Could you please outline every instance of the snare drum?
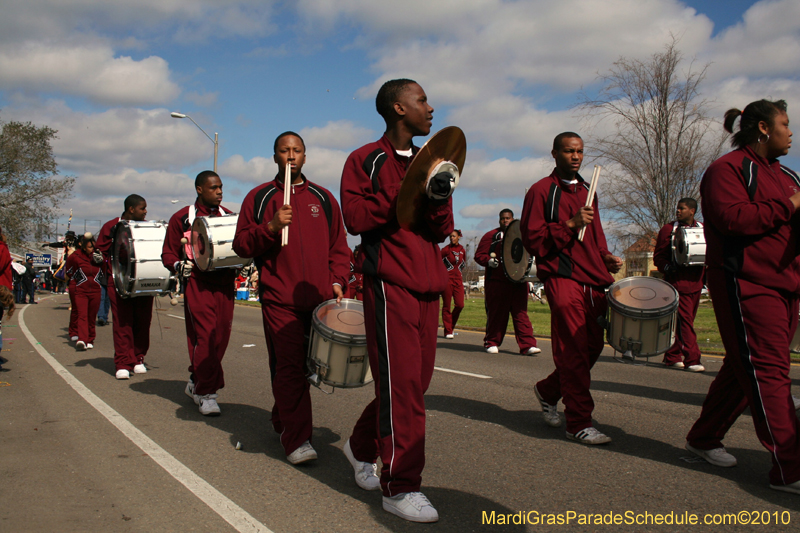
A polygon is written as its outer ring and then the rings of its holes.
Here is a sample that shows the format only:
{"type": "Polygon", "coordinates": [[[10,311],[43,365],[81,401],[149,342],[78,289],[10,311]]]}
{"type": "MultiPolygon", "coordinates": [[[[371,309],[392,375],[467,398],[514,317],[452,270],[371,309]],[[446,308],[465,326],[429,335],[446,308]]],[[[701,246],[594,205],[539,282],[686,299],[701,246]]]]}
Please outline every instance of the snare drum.
{"type": "Polygon", "coordinates": [[[365,326],[362,302],[351,299],[342,299],[339,304],[333,299],[320,304],[313,313],[311,334],[307,364],[312,374],[308,380],[317,387],[321,382],[333,387],[349,388],[360,387],[373,381],[367,352],[365,326]]]}
{"type": "Polygon", "coordinates": [[[250,264],[253,259],[239,257],[233,250],[232,245],[234,238],[239,214],[228,214],[217,217],[196,217],[192,225],[191,243],[195,261],[200,271],[207,271],[232,268],[238,269],[250,264]]]}
{"type": "Polygon", "coordinates": [[[166,224],[153,221],[138,221],[121,220],[115,227],[113,236],[111,265],[114,284],[119,295],[124,298],[162,294],[168,292],[171,275],[168,269],[162,265],[161,254],[166,232],[166,224]]]}
{"type": "Polygon", "coordinates": [[[665,353],[674,343],[679,296],[675,288],[670,284],[656,277],[627,277],[611,285],[608,291],[608,342],[614,349],[628,357],[649,357],[665,353]]]}
{"type": "Polygon", "coordinates": [[[681,227],[674,232],[672,244],[673,256],[674,263],[681,266],[701,266],[705,264],[706,246],[704,231],[702,227],[687,228],[681,227]]]}

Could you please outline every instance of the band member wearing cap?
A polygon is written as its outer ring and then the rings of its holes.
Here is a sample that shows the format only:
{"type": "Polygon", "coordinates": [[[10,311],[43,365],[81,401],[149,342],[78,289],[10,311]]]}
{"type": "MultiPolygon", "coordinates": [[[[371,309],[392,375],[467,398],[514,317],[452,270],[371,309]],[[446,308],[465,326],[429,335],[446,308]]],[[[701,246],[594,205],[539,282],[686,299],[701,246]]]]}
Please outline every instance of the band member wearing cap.
{"type": "Polygon", "coordinates": [[[259,270],[259,289],[264,329],[268,348],[274,406],[272,410],[272,423],[290,463],[298,464],[317,459],[317,454],[311,443],[312,429],[312,406],[306,374],[307,340],[310,334],[313,311],[319,304],[333,298],[341,299],[347,287],[350,253],[338,203],[329,191],[310,181],[301,173],[306,159],[305,145],[301,137],[293,132],[285,132],[278,136],[274,144],[274,160],[279,169],[274,180],[256,187],[244,199],[232,248],[242,257],[253,257],[259,270]],[[284,184],[286,164],[291,165],[291,184],[284,184]],[[284,186],[291,186],[290,204],[284,204],[284,186]],[[282,246],[282,230],[288,226],[288,244],[282,246]]]}
{"type": "Polygon", "coordinates": [[[231,334],[234,304],[236,269],[222,269],[203,272],[198,269],[191,250],[191,238],[192,226],[197,216],[216,217],[232,212],[220,205],[223,197],[223,184],[218,174],[207,169],[196,176],[195,187],[197,198],[193,205],[182,208],[170,218],[162,251],[162,264],[172,272],[181,276],[186,286],[184,303],[185,323],[190,363],[188,370],[190,376],[184,392],[199,406],[199,412],[205,416],[218,416],[221,411],[217,401],[218,391],[224,387],[224,376],[221,362],[224,356],[231,334]],[[185,238],[187,243],[180,242],[185,238]]]}
{"type": "Polygon", "coordinates": [[[731,143],[735,149],[712,163],[702,179],[700,187],[705,224],[707,281],[726,354],[722,366],[710,387],[699,418],[687,436],[687,449],[717,466],[734,467],[738,461],[721,445],[725,434],[745,408],[749,406],[758,439],[769,452],[772,462],[769,480],[772,489],[800,494],[800,443],[799,424],[791,397],[789,345],[798,323],[798,303],[800,299],[800,257],[796,248],[800,232],[797,210],[800,206],[800,175],[778,163],[778,158],[789,153],[792,135],[785,101],[760,100],[751,103],[742,111],[731,109],[725,113],[724,128],[732,134],[736,118],[741,118],[739,130],[733,134],[731,143]]]}
{"type": "Polygon", "coordinates": [[[425,408],[423,396],[429,385],[433,371],[438,331],[439,299],[448,282],[438,245],[454,230],[451,195],[455,184],[447,174],[438,174],[431,179],[429,198],[424,198],[424,230],[410,231],[400,228],[395,209],[402,180],[417,149],[411,138],[430,134],[433,110],[422,87],[412,80],[399,79],[386,82],[378,92],[375,106],[387,125],[383,138],[353,151],[346,161],[341,182],[341,195],[345,223],[350,233],[361,236],[362,251],[357,262],[364,275],[364,306],[367,343],[376,396],[363,412],[343,450],[355,469],[356,484],[367,490],[383,489],[383,509],[406,519],[418,522],[438,521],[438,513],[420,491],[421,475],[425,461],[425,408]],[[380,481],[375,474],[375,461],[380,454],[382,462],[380,481]]]}
{"type": "Polygon", "coordinates": [[[702,224],[694,219],[698,203],[692,198],[684,198],[678,201],[676,212],[677,219],[661,228],[657,238],[653,257],[656,268],[663,273],[665,279],[679,292],[679,307],[675,342],[664,355],[664,365],[683,369],[692,372],[703,372],[705,369],[701,363],[701,355],[693,325],[696,316],[703,287],[705,269],[704,265],[688,266],[678,265],[673,261],[672,242],[676,231],[680,228],[703,228],[702,224]]]}
{"type": "Polygon", "coordinates": [[[441,254],[443,263],[448,273],[448,283],[442,296],[442,320],[445,338],[450,339],[454,338],[454,329],[460,314],[464,307],[464,290],[462,272],[465,266],[466,254],[465,248],[458,243],[462,235],[461,230],[456,229],[449,236],[450,243],[441,249],[441,254]],[[455,303],[451,312],[451,302],[455,303]]]}
{"type": "Polygon", "coordinates": [[[104,276],[102,268],[103,261],[103,255],[95,249],[95,240],[91,233],[85,233],[79,240],[76,252],[71,254],[67,260],[65,273],[70,282],[70,291],[74,293],[74,306],[77,318],[76,325],[78,339],[76,343],[76,349],[80,351],[92,349],[96,334],[95,327],[95,317],[100,306],[101,286],[104,276]]]}
{"type": "Polygon", "coordinates": [[[516,283],[509,280],[504,273],[500,260],[502,254],[504,233],[507,227],[514,219],[513,210],[504,209],[499,212],[499,227],[485,234],[481,239],[477,247],[474,260],[480,265],[486,267],[484,288],[485,292],[485,306],[487,317],[486,333],[484,340],[484,347],[487,353],[497,354],[505,336],[510,314],[520,353],[524,355],[534,355],[541,352],[533,335],[533,329],[527,312],[528,292],[527,283],[516,283]]]}
{"type": "Polygon", "coordinates": [[[350,277],[348,280],[348,298],[363,301],[363,275],[361,272],[357,272],[355,267],[359,253],[360,255],[360,245],[356,245],[351,253],[350,262],[350,277]]]}
{"type": "Polygon", "coordinates": [[[143,362],[148,351],[150,342],[150,327],[152,315],[153,296],[139,296],[131,298],[122,298],[117,292],[112,277],[112,271],[110,263],[113,240],[113,229],[120,220],[137,221],[144,221],[147,214],[147,203],[143,197],[133,193],[124,200],[124,211],[121,217],[112,219],[104,224],[98,236],[96,249],[103,254],[105,273],[109,281],[107,286],[113,317],[114,360],[116,371],[115,377],[120,380],[129,379],[131,370],[137,374],[146,373],[147,369],[143,362]]]}
{"type": "Polygon", "coordinates": [[[579,174],[583,158],[584,144],[579,134],[567,132],[555,136],[552,153],[556,166],[551,175],[535,183],[525,196],[521,222],[522,239],[525,247],[535,256],[538,276],[543,282],[551,312],[552,350],[556,369],[533,387],[542,407],[544,421],[553,428],[562,425],[557,410],[558,400],[564,398],[567,438],[586,444],[605,444],[612,440],[592,426],[593,400],[590,391],[590,372],[603,348],[603,329],[597,320],[605,317],[607,306],[605,290],[613,281],[611,274],[619,271],[623,261],[608,251],[595,196],[590,206],[586,206],[589,186],[579,174]],[[587,227],[582,242],[578,237],[582,227],[587,227]]]}

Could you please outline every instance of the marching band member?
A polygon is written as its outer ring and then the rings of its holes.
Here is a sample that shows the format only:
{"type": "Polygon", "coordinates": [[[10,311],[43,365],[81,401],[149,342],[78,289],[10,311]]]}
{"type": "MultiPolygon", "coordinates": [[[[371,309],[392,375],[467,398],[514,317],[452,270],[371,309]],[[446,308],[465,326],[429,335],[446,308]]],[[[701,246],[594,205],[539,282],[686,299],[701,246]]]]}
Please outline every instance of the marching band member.
{"type": "Polygon", "coordinates": [[[130,370],[137,374],[147,373],[147,369],[143,361],[148,351],[150,342],[150,327],[152,315],[153,296],[139,296],[132,298],[122,298],[117,292],[113,281],[110,260],[113,241],[112,231],[120,220],[144,221],[147,214],[147,203],[141,195],[131,194],[124,200],[124,211],[122,215],[107,222],[102,227],[98,236],[96,249],[103,254],[105,273],[109,280],[107,287],[114,319],[112,323],[114,344],[115,377],[119,380],[130,379],[130,370]]]}
{"type": "Polygon", "coordinates": [[[346,161],[341,182],[341,196],[345,223],[350,234],[361,235],[362,250],[357,266],[363,272],[365,324],[370,365],[374,379],[376,397],[364,410],[343,450],[355,470],[356,484],[367,490],[383,489],[383,509],[412,522],[434,522],[438,520],[438,512],[420,491],[421,475],[425,460],[425,409],[423,396],[429,385],[433,372],[438,330],[439,296],[448,284],[438,246],[453,230],[452,199],[453,184],[450,179],[440,175],[434,176],[425,214],[426,229],[415,232],[400,228],[395,210],[402,179],[418,148],[411,143],[414,136],[425,136],[430,133],[433,111],[422,88],[413,80],[399,79],[386,82],[378,92],[375,106],[387,125],[383,138],[353,151],[346,161]],[[380,480],[376,476],[375,463],[379,454],[383,463],[380,480]]]}
{"type": "Polygon", "coordinates": [[[319,304],[334,297],[340,300],[346,290],[349,273],[349,253],[339,205],[329,191],[308,180],[301,172],[306,159],[304,140],[295,132],[285,132],[278,136],[274,144],[274,160],[278,167],[278,173],[274,180],[256,187],[244,199],[232,248],[242,257],[253,257],[259,271],[259,289],[264,329],[267,343],[274,401],[272,423],[290,463],[298,464],[317,459],[317,454],[311,443],[312,429],[312,406],[306,374],[307,340],[310,333],[313,311],[319,304]],[[282,246],[281,234],[284,227],[289,227],[288,244],[282,246]],[[291,186],[291,204],[284,204],[284,189],[291,186]],[[284,183],[286,165],[291,165],[291,184],[284,183]]]}
{"type": "Polygon", "coordinates": [[[555,137],[552,152],[556,165],[551,175],[534,184],[525,196],[521,224],[523,244],[536,259],[538,277],[543,281],[551,313],[552,346],[555,369],[549,376],[534,386],[534,392],[541,405],[545,422],[553,428],[562,425],[557,410],[557,402],[563,398],[567,423],[566,438],[586,444],[605,444],[612,440],[592,426],[592,413],[594,405],[590,391],[590,372],[603,348],[603,329],[597,320],[605,317],[607,306],[605,288],[613,283],[612,273],[619,272],[623,261],[609,252],[594,197],[591,206],[586,206],[589,186],[579,174],[583,158],[584,144],[579,134],[566,132],[555,137]],[[579,231],[587,226],[583,241],[578,240],[579,231]]]}
{"type": "Polygon", "coordinates": [[[180,276],[185,284],[184,301],[185,324],[190,362],[189,369],[190,376],[184,392],[199,406],[199,412],[205,416],[219,416],[221,411],[217,402],[218,390],[224,388],[224,375],[221,363],[231,335],[234,304],[236,269],[222,269],[203,272],[197,269],[191,249],[192,224],[197,216],[218,217],[232,212],[220,205],[223,195],[223,184],[218,174],[207,169],[196,176],[195,187],[197,198],[193,205],[184,207],[174,214],[169,221],[162,251],[162,262],[167,269],[180,276]],[[188,241],[185,245],[180,241],[184,238],[188,241]]]}
{"type": "Polygon", "coordinates": [[[450,243],[441,249],[441,254],[443,263],[448,272],[448,283],[442,296],[442,321],[445,338],[450,339],[454,338],[454,329],[460,314],[464,307],[464,290],[462,272],[465,266],[466,252],[463,246],[458,243],[462,235],[461,230],[456,229],[449,235],[450,243]],[[451,312],[451,301],[455,303],[451,312]]]}
{"type": "Polygon", "coordinates": [[[528,298],[528,283],[514,283],[507,278],[498,259],[502,255],[503,239],[506,228],[514,219],[513,210],[504,209],[499,212],[499,227],[488,232],[481,239],[477,247],[474,259],[480,265],[485,267],[485,304],[487,319],[484,347],[487,353],[497,354],[505,336],[510,313],[520,355],[534,355],[540,353],[527,310],[528,298]]]}
{"type": "Polygon", "coordinates": [[[800,260],[797,248],[800,231],[796,212],[800,206],[800,176],[778,162],[778,158],[789,153],[792,135],[785,101],[760,100],[751,103],[742,111],[731,109],[725,113],[724,128],[731,133],[736,119],[741,117],[739,129],[730,140],[734,150],[715,161],[705,173],[700,188],[705,222],[707,281],[726,354],[721,368],[710,387],[699,418],[687,436],[687,449],[717,466],[732,467],[738,462],[721,444],[725,434],[748,405],[758,438],[770,454],[773,466],[768,476],[772,489],[800,494],[800,436],[791,393],[789,345],[798,323],[798,302],[800,298],[800,260]]]}
{"type": "Polygon", "coordinates": [[[677,219],[661,228],[657,238],[653,257],[656,268],[663,273],[665,278],[679,293],[679,308],[675,342],[664,355],[664,365],[693,372],[703,372],[705,369],[701,363],[701,355],[693,325],[697,312],[704,281],[705,269],[703,265],[691,266],[683,266],[673,263],[672,242],[675,232],[682,227],[703,227],[694,218],[698,203],[692,198],[684,198],[678,201],[676,212],[677,219]]]}
{"type": "Polygon", "coordinates": [[[77,250],[68,257],[65,274],[70,283],[70,294],[74,293],[73,306],[76,316],[76,331],[78,338],[75,346],[78,351],[92,349],[96,335],[95,318],[100,305],[101,291],[101,285],[104,275],[102,269],[103,255],[95,249],[95,240],[91,233],[86,233],[79,239],[77,250]]]}

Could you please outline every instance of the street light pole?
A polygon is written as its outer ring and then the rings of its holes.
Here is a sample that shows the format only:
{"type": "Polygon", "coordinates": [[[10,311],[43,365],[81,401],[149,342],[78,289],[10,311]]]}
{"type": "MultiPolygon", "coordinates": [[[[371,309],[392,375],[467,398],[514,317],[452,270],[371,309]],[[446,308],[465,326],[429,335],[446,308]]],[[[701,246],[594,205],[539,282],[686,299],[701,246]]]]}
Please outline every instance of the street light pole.
{"type": "Polygon", "coordinates": [[[213,169],[216,174],[217,171],[218,149],[218,134],[216,131],[213,138],[189,116],[185,114],[177,112],[172,112],[171,117],[180,119],[187,118],[206,135],[206,137],[214,143],[214,150],[213,169]]]}

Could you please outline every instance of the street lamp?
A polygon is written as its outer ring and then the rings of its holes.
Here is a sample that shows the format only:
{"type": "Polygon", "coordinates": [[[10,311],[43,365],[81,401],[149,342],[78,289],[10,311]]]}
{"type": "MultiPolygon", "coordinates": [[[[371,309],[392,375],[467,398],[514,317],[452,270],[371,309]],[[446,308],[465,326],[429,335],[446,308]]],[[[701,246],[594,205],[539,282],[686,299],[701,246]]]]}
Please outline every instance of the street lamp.
{"type": "Polygon", "coordinates": [[[187,118],[191,121],[207,136],[214,144],[214,158],[213,169],[216,174],[217,171],[218,144],[218,133],[215,132],[213,140],[209,134],[204,131],[191,117],[185,114],[177,112],[171,112],[171,117],[179,119],[187,118]]]}

